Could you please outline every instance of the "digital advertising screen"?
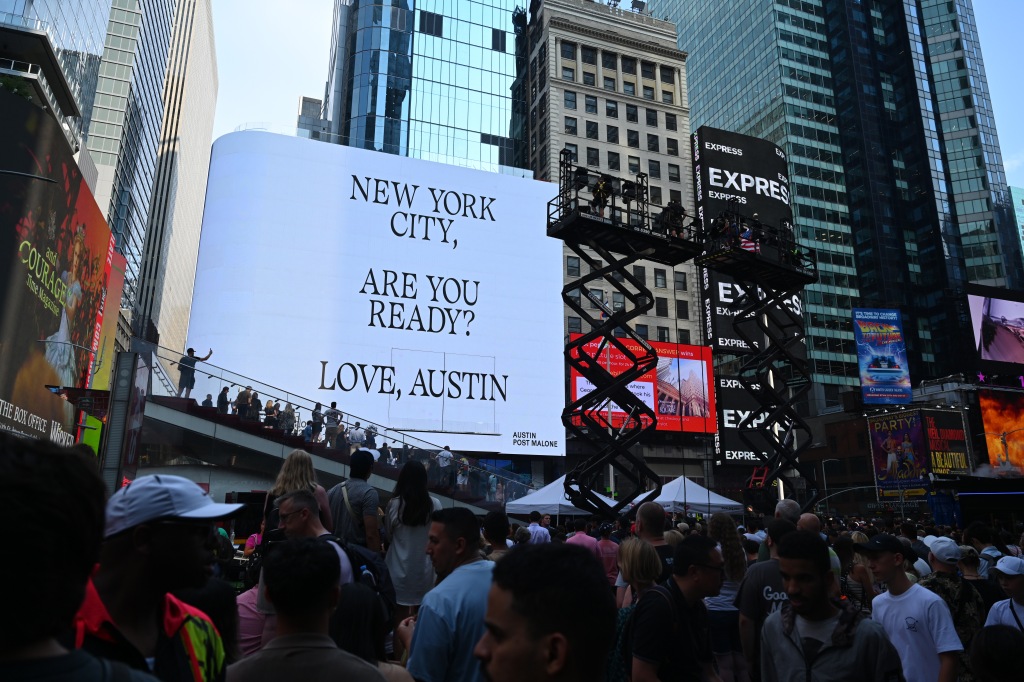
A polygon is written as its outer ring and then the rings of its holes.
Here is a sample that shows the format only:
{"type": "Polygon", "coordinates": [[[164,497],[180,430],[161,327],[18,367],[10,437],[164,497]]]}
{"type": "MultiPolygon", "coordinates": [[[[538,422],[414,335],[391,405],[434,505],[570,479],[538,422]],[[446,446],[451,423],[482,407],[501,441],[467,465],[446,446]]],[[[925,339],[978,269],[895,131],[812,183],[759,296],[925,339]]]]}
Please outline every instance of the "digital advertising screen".
{"type": "MultiPolygon", "coordinates": [[[[640,377],[630,384],[630,391],[657,414],[656,431],[707,433],[715,433],[715,397],[711,388],[712,374],[710,349],[706,347],[657,342],[648,342],[658,355],[658,363],[655,369],[640,377]]],[[[613,375],[618,375],[630,367],[629,361],[617,347],[609,345],[601,351],[600,360],[613,375]]],[[[575,401],[594,390],[593,383],[570,367],[570,400],[575,401]]],[[[621,425],[627,413],[613,402],[610,406],[613,425],[621,425]]],[[[642,351],[637,343],[630,339],[619,339],[633,352],[639,355],[642,351]]],[[[601,340],[595,340],[586,345],[588,354],[596,354],[601,340]]],[[[570,340],[578,339],[582,334],[571,334],[570,340]]]]}
{"type": "MultiPolygon", "coordinates": [[[[708,234],[712,223],[721,213],[738,213],[751,220],[755,217],[766,225],[777,226],[793,220],[790,201],[787,158],[783,150],[769,141],[702,125],[693,135],[692,148],[697,221],[708,234]]],[[[701,291],[704,310],[705,335],[714,350],[740,355],[751,352],[745,341],[736,334],[732,326],[732,319],[743,306],[742,293],[731,278],[701,268],[701,291]]],[[[794,296],[784,304],[798,315],[802,315],[800,296],[794,296]]]]}
{"type": "Polygon", "coordinates": [[[67,446],[75,441],[75,409],[45,386],[88,388],[96,362],[104,316],[103,305],[114,242],[103,215],[82,176],[66,138],[51,114],[19,97],[0,88],[0,264],[0,429],[33,438],[46,438],[67,446]]]}
{"type": "Polygon", "coordinates": [[[857,348],[863,402],[868,405],[885,404],[906,404],[911,402],[913,395],[900,310],[856,308],[852,310],[854,335],[857,348]]]}
{"type": "Polygon", "coordinates": [[[755,429],[762,425],[766,416],[756,398],[734,377],[718,376],[715,381],[718,428],[715,438],[715,461],[723,465],[738,464],[756,464],[766,461],[769,456],[767,441],[763,447],[754,449],[740,437],[740,424],[751,414],[757,415],[749,427],[755,429]]]}
{"type": "Polygon", "coordinates": [[[968,285],[968,298],[974,338],[982,370],[988,372],[1000,372],[1024,374],[1024,295],[1003,289],[968,285]]]}
{"type": "Polygon", "coordinates": [[[928,482],[928,447],[922,414],[919,410],[903,410],[869,417],[867,423],[876,485],[881,498],[917,498],[926,496],[928,482]]]}
{"type": "MultiPolygon", "coordinates": [[[[213,147],[187,345],[202,352],[211,347],[216,365],[325,405],[337,400],[339,410],[456,450],[513,454],[564,455],[564,356],[561,243],[546,236],[547,203],[558,191],[553,184],[264,132],[246,131],[220,137],[213,147]]],[[[197,384],[194,394],[210,393],[197,384]]]]}
{"type": "Polygon", "coordinates": [[[970,475],[972,469],[963,412],[955,410],[926,410],[921,410],[928,448],[930,472],[935,474],[944,476],[955,475],[970,475]]]}
{"type": "Polygon", "coordinates": [[[995,390],[980,388],[978,392],[979,404],[982,416],[988,455],[988,463],[994,467],[1007,464],[1015,467],[1019,470],[1024,469],[1024,392],[995,390]]]}

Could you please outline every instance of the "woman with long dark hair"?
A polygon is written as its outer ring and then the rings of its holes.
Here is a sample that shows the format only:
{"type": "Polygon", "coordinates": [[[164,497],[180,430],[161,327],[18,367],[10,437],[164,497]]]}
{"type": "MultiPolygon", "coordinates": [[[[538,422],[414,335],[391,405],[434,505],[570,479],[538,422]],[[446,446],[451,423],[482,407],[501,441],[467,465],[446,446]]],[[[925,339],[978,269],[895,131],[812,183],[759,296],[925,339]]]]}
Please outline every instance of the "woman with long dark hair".
{"type": "MultiPolygon", "coordinates": [[[[398,606],[395,611],[395,628],[405,618],[414,614],[424,595],[434,585],[435,575],[429,558],[425,553],[429,528],[429,519],[432,512],[441,508],[440,501],[429,495],[427,484],[427,472],[422,463],[414,460],[406,463],[401,470],[385,514],[385,528],[391,540],[385,559],[395,587],[398,606]]],[[[396,650],[396,658],[401,653],[396,650]]]]}

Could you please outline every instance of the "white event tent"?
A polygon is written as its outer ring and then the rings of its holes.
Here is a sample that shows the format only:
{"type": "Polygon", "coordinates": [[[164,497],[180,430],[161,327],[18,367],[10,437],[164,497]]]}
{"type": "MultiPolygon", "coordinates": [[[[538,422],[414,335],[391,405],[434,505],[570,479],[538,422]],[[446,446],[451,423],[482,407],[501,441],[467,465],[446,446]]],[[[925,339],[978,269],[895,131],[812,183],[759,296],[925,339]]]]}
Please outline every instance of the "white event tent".
{"type": "MultiPolygon", "coordinates": [[[[573,506],[566,497],[564,486],[565,476],[563,476],[533,493],[507,503],[505,507],[506,514],[526,515],[533,511],[537,511],[542,514],[561,515],[588,515],[592,513],[573,506]]],[[[600,496],[610,507],[615,505],[614,500],[600,496]]]]}
{"type": "Polygon", "coordinates": [[[670,482],[663,485],[661,494],[654,501],[660,504],[669,512],[683,511],[698,512],[708,515],[718,512],[739,513],[743,512],[743,504],[717,494],[682,476],[670,482]]]}

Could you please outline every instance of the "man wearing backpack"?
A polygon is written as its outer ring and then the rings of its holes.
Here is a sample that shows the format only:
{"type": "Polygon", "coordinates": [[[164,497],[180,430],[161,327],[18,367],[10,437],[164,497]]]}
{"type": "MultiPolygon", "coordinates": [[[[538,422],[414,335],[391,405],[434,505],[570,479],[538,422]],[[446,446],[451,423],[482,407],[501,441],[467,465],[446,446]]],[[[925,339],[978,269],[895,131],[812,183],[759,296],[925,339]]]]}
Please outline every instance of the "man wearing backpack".
{"type": "Polygon", "coordinates": [[[672,567],[672,576],[662,584],[648,590],[639,601],[633,614],[632,653],[632,682],[702,681],[718,682],[720,678],[715,670],[709,635],[708,615],[702,599],[719,594],[725,573],[723,556],[713,540],[693,534],[676,545],[672,567]]]}
{"type": "Polygon", "coordinates": [[[348,438],[351,448],[353,454],[361,448],[363,447],[366,439],[365,430],[361,427],[361,423],[357,421],[349,433],[348,438]]]}
{"type": "Polygon", "coordinates": [[[367,483],[374,462],[372,454],[368,451],[357,451],[350,456],[350,475],[349,479],[333,487],[328,494],[332,516],[335,521],[335,528],[337,535],[347,542],[365,547],[375,552],[381,552],[382,548],[377,511],[380,505],[378,491],[367,483]]]}
{"type": "Polygon", "coordinates": [[[303,538],[325,538],[335,548],[340,564],[340,584],[353,583],[353,567],[344,548],[336,542],[331,541],[332,535],[321,523],[319,513],[319,505],[313,493],[307,490],[299,490],[278,497],[279,527],[288,539],[303,538]]]}

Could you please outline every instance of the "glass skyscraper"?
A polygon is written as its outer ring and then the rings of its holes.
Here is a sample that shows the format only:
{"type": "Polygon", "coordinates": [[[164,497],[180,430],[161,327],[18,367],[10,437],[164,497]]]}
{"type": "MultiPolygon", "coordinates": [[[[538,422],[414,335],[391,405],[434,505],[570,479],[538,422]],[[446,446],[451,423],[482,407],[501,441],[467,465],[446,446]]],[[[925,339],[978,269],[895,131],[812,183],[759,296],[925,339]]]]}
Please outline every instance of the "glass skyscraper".
{"type": "Polygon", "coordinates": [[[81,137],[82,123],[90,117],[99,69],[107,19],[110,9],[110,0],[0,0],[0,74],[11,76],[19,76],[38,84],[40,96],[38,104],[51,107],[76,151],[81,137]],[[50,48],[56,56],[57,64],[50,64],[50,48]],[[41,40],[49,41],[49,50],[42,45],[41,40]]]}
{"type": "Polygon", "coordinates": [[[858,385],[850,312],[853,307],[894,307],[903,311],[913,379],[935,378],[957,373],[972,347],[964,286],[969,282],[1018,288],[1023,285],[1020,240],[1009,218],[1009,200],[970,1],[790,0],[700,3],[678,0],[654,0],[651,10],[678,23],[680,48],[688,52],[691,121],[765,138],[781,146],[789,155],[793,212],[801,240],[817,251],[821,281],[807,289],[804,302],[809,354],[814,374],[814,412],[838,406],[841,387],[858,385]]]}
{"type": "Polygon", "coordinates": [[[139,276],[157,162],[157,151],[163,111],[162,97],[175,4],[175,0],[113,0],[92,114],[86,122],[86,144],[98,170],[99,180],[94,192],[98,205],[107,211],[108,224],[115,237],[117,250],[125,256],[127,263],[122,308],[132,309],[136,302],[139,276]]]}
{"type": "Polygon", "coordinates": [[[329,74],[324,94],[323,117],[330,124],[327,139],[343,144],[417,158],[499,172],[513,172],[513,144],[510,133],[512,114],[512,86],[516,76],[514,15],[516,0],[422,0],[414,4],[408,0],[336,0],[329,74]]]}

